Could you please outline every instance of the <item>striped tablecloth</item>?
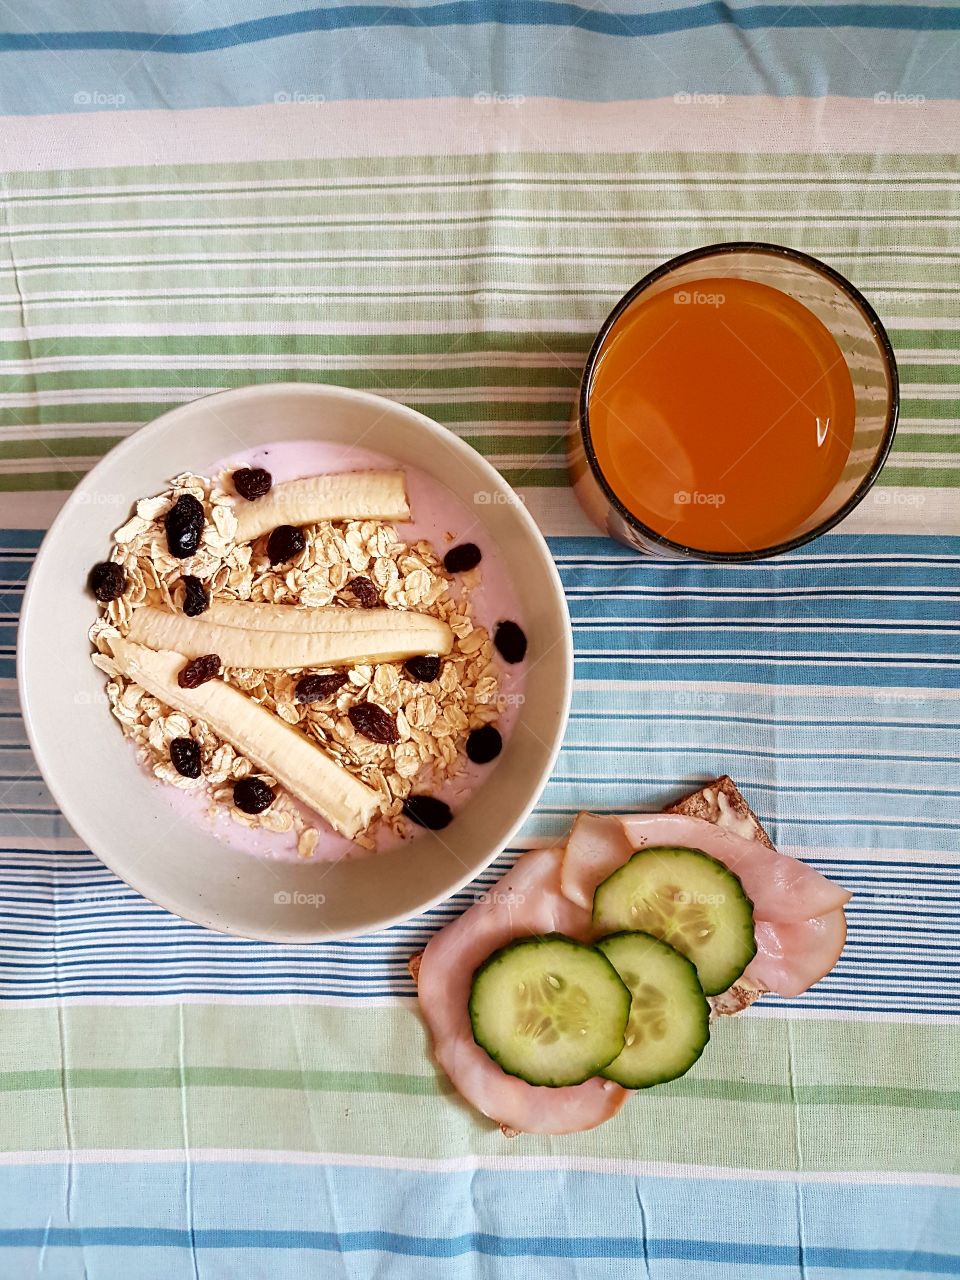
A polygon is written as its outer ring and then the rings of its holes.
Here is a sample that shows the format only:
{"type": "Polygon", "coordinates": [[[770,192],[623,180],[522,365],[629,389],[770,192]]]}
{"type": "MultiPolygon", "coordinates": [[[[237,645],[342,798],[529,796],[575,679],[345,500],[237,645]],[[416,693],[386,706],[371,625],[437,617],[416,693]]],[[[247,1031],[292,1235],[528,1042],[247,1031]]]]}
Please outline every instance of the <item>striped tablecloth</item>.
{"type": "Polygon", "coordinates": [[[958,860],[960,449],[959,276],[960,9],[955,4],[602,0],[585,6],[532,0],[299,7],[310,0],[185,3],[0,3],[0,1025],[0,1277],[117,1280],[241,1277],[525,1277],[780,1280],[959,1275],[960,864],[958,860]],[[293,949],[226,939],[180,921],[138,898],[83,849],[57,813],[26,748],[13,680],[17,610],[33,554],[65,491],[113,444],[168,407],[222,387],[283,379],[330,381],[398,397],[460,432],[518,487],[549,537],[570,599],[577,653],[575,701],[564,751],[535,816],[483,883],[521,850],[563,832],[577,808],[654,808],[723,770],[735,777],[777,842],[853,888],[849,944],[835,973],[798,1001],[770,999],[718,1030],[710,1052],[686,1078],[636,1099],[608,1126],[580,1137],[506,1139],[453,1098],[429,1059],[404,960],[472,898],[477,886],[421,919],[358,942],[293,949]],[[904,411],[894,453],[872,498],[836,532],[782,560],[730,568],[648,562],[595,535],[565,489],[561,436],[589,339],[620,292],[664,257],[707,242],[756,238],[788,243],[823,257],[861,286],[888,326],[901,363],[904,411]]]}

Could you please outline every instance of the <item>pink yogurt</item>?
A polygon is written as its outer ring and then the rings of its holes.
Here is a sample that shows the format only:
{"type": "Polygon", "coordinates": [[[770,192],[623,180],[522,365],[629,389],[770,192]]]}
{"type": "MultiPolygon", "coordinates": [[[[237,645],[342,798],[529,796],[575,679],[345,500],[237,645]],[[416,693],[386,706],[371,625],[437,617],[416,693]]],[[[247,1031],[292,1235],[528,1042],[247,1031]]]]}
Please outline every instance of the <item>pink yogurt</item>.
{"type": "MultiPolygon", "coordinates": [[[[409,544],[425,538],[440,555],[459,542],[472,541],[480,547],[483,557],[477,573],[480,581],[471,591],[472,613],[477,622],[492,632],[498,622],[509,619],[524,624],[520,603],[499,549],[489,541],[475,513],[430,476],[407,465],[404,469],[412,519],[396,525],[399,536],[409,544]]],[[[243,467],[265,467],[276,483],[319,474],[376,469],[397,470],[397,460],[363,448],[312,441],[296,441],[269,445],[234,455],[213,466],[211,473],[243,467]]],[[[224,805],[211,815],[212,800],[206,788],[188,791],[157,783],[164,799],[180,816],[197,823],[234,848],[261,857],[286,860],[298,858],[296,831],[282,834],[237,825],[224,805]]],[[[485,766],[468,763],[456,777],[434,787],[426,774],[414,787],[443,799],[455,812],[498,765],[496,760],[485,766]]],[[[502,708],[496,724],[505,741],[510,734],[522,702],[524,663],[510,665],[498,658],[502,708]]],[[[337,834],[324,820],[304,805],[299,806],[307,822],[321,832],[312,861],[327,861],[366,855],[370,852],[337,834]]],[[[377,853],[399,843],[399,838],[383,827],[377,832],[377,853]]]]}

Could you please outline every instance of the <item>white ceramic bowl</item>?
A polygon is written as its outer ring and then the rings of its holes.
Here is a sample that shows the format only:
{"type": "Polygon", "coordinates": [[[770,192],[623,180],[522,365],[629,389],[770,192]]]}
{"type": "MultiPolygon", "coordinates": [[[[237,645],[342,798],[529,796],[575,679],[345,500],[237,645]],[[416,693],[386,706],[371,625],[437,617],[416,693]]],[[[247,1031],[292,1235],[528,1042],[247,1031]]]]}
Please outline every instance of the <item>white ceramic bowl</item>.
{"type": "Polygon", "coordinates": [[[113,871],[144,896],[182,917],[227,933],[280,942],[304,942],[347,937],[379,929],[417,914],[467,884],[503,849],[531,811],[555,763],[566,723],[572,682],[572,649],[568,611],[556,567],[536,525],[502,478],[483,458],[443,427],[407,407],[367,393],[314,384],[256,385],[205,397],[167,413],[112,450],[75,489],[44,541],[26,589],[18,645],[18,679],[28,735],[41,771],[65,816],[79,836],[113,871]],[[529,644],[523,706],[500,759],[445,832],[424,834],[380,855],[325,864],[268,861],[233,849],[190,821],[170,827],[170,810],[156,783],[142,770],[105,704],[103,676],[92,666],[86,632],[97,611],[85,585],[90,566],[106,554],[112,533],[138,498],[162,490],[169,478],[183,471],[206,473],[218,460],[247,448],[294,438],[360,442],[365,446],[426,471],[476,512],[485,534],[496,544],[521,588],[529,644]],[[292,901],[278,904],[275,897],[285,892],[292,901]],[[477,505],[476,493],[493,496],[477,505]]]}

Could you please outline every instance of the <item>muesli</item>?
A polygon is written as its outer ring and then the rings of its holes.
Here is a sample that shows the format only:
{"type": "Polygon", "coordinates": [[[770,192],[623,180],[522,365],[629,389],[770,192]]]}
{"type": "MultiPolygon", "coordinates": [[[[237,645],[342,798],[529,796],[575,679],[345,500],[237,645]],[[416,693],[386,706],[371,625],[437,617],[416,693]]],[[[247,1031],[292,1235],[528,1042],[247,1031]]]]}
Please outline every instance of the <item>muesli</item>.
{"type": "Polygon", "coordinates": [[[434,793],[472,763],[490,764],[500,752],[500,675],[506,662],[523,660],[527,640],[516,622],[505,619],[492,634],[474,618],[472,597],[482,575],[481,548],[467,541],[440,550],[426,539],[405,541],[395,526],[409,517],[403,472],[355,472],[303,478],[275,485],[263,468],[243,468],[215,476],[179,474],[165,492],[140,500],[132,517],[115,532],[109,559],[93,567],[89,585],[102,607],[90,631],[94,663],[105,673],[112,712],[156,778],[184,790],[208,789],[213,806],[226,806],[237,824],[297,834],[300,856],[312,856],[325,821],[365,850],[376,847],[378,829],[410,835],[411,824],[439,829],[451,821],[450,807],[434,793]]]}

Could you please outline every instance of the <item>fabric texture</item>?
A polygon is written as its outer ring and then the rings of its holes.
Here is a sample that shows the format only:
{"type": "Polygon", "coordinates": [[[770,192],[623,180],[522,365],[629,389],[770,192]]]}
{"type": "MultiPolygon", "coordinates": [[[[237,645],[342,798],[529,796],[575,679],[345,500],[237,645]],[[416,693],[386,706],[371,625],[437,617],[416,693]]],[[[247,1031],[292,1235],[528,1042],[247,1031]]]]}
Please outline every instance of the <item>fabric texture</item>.
{"type": "Polygon", "coordinates": [[[226,0],[215,6],[48,2],[0,10],[0,1277],[104,1280],[312,1276],[605,1279],[616,1270],[654,1280],[838,1280],[845,1276],[960,1276],[960,863],[958,857],[960,510],[957,235],[960,206],[960,8],[947,4],[493,3],[354,5],[226,0]],[[556,772],[519,838],[475,884],[420,919],[358,941],[294,948],[223,938],[164,913],[127,888],[70,832],[35,769],[18,709],[14,651],[22,591],[43,532],[71,487],[111,446],[166,409],[219,388],[283,380],[330,382],[394,397],[436,418],[479,449],[519,491],[549,539],[569,600],[577,652],[573,712],[556,772]],[[776,843],[853,889],[847,947],[834,973],[797,1001],[772,997],[715,1029],[710,1050],[685,1078],[632,1099],[610,1124],[585,1135],[507,1139],[463,1104],[433,1067],[405,961],[525,850],[561,835],[579,809],[656,809],[724,771],[733,776],[776,843]],[[600,536],[581,516],[567,487],[562,443],[586,350],[608,310],[647,269],[695,245],[750,238],[788,244],[820,256],[859,286],[886,323],[901,368],[901,420],[893,452],[874,492],[845,523],[810,546],[772,561],[728,567],[646,560],[600,536]]]}

